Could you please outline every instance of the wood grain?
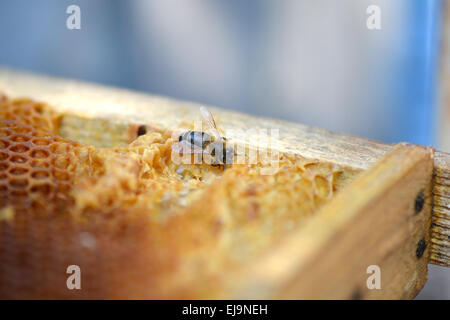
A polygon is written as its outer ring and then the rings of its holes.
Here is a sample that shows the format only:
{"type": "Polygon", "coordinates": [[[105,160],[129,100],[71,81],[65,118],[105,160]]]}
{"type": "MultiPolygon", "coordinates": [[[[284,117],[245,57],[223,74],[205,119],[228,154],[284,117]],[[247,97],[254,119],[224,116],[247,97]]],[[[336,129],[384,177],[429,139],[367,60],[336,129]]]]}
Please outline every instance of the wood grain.
{"type": "MultiPolygon", "coordinates": [[[[62,135],[72,137],[73,132],[81,132],[73,129],[81,124],[88,135],[90,126],[101,126],[104,134],[98,138],[98,144],[105,146],[127,143],[136,133],[136,128],[141,124],[149,125],[150,128],[171,130],[185,126],[195,120],[199,119],[198,103],[185,102],[118,88],[14,71],[0,67],[0,90],[12,97],[28,97],[48,103],[65,114],[62,120],[62,135]]],[[[366,170],[384,156],[393,146],[365,139],[332,132],[326,130],[288,122],[252,116],[232,111],[209,107],[217,117],[218,125],[228,133],[226,137],[239,143],[247,142],[252,146],[257,146],[257,133],[248,133],[244,142],[241,136],[233,133],[229,129],[259,129],[276,128],[280,130],[277,149],[281,152],[298,154],[306,158],[335,163],[354,173],[366,170]]],[[[434,201],[433,214],[431,263],[450,267],[450,241],[448,237],[450,230],[450,196],[450,155],[443,152],[436,152],[434,165],[435,181],[432,191],[434,201]]],[[[76,139],[83,143],[84,135],[77,135],[76,139]]]]}
{"type": "Polygon", "coordinates": [[[397,146],[383,159],[349,185],[314,216],[300,232],[293,235],[248,270],[245,284],[239,292],[243,298],[252,298],[254,294],[266,293],[268,297],[274,296],[289,299],[303,298],[308,299],[371,299],[375,298],[390,299],[412,299],[420,290],[426,282],[429,247],[421,255],[417,254],[418,243],[422,238],[425,244],[429,244],[431,212],[431,191],[433,160],[433,149],[404,144],[397,146]],[[369,276],[366,271],[369,265],[378,265],[381,271],[381,289],[368,289],[365,282],[369,276]],[[415,199],[420,191],[425,195],[425,204],[420,212],[416,212],[415,199]]]}
{"type": "Polygon", "coordinates": [[[449,267],[450,265],[450,160],[447,154],[447,157],[440,157],[435,160],[434,185],[433,190],[433,206],[432,229],[431,251],[430,262],[439,265],[449,267]]]}

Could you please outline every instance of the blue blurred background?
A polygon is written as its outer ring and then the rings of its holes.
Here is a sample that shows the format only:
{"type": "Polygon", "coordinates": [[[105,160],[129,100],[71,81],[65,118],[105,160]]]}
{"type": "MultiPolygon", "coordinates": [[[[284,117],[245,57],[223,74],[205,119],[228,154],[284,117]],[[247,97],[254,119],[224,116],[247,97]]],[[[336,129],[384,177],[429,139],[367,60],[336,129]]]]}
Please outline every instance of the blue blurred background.
{"type": "MultiPolygon", "coordinates": [[[[82,0],[9,1],[1,0],[0,5],[0,65],[125,87],[238,110],[254,114],[285,119],[391,143],[402,141],[431,145],[436,144],[437,82],[443,0],[206,0],[134,0],[130,1],[82,0]],[[366,9],[371,3],[381,7],[381,30],[368,30],[366,26],[366,9]],[[66,9],[71,3],[81,7],[81,30],[66,29],[66,9]]],[[[435,276],[434,284],[428,284],[421,297],[450,297],[448,273],[435,276]]]]}
{"type": "Polygon", "coordinates": [[[110,84],[224,107],[261,115],[285,119],[388,142],[407,141],[424,144],[435,144],[435,88],[442,1],[438,0],[277,0],[183,0],[139,0],[127,1],[87,0],[3,1],[0,5],[0,33],[1,39],[0,64],[56,75],[110,84]],[[371,31],[366,28],[366,9],[371,3],[381,7],[382,30],[371,31]],[[81,30],[66,29],[66,9],[71,3],[81,7],[81,30]]]}

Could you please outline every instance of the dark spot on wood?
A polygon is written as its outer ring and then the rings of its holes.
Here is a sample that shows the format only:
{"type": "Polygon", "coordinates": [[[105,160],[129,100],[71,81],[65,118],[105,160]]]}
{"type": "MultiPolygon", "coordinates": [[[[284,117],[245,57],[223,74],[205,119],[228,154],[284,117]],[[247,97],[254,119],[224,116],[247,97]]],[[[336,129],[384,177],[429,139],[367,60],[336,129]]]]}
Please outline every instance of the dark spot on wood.
{"type": "Polygon", "coordinates": [[[138,127],[137,134],[138,137],[146,134],[147,132],[147,126],[145,125],[141,125],[138,127]]]}
{"type": "Polygon", "coordinates": [[[425,196],[421,190],[417,196],[415,200],[415,213],[417,214],[422,211],[424,204],[425,200],[425,196]]]}
{"type": "Polygon", "coordinates": [[[417,245],[416,254],[417,258],[419,258],[420,259],[423,255],[424,251],[425,251],[427,246],[425,241],[423,237],[418,243],[417,245]]]}
{"type": "Polygon", "coordinates": [[[352,294],[351,299],[352,300],[360,300],[362,299],[362,295],[359,289],[355,289],[352,294]]]}

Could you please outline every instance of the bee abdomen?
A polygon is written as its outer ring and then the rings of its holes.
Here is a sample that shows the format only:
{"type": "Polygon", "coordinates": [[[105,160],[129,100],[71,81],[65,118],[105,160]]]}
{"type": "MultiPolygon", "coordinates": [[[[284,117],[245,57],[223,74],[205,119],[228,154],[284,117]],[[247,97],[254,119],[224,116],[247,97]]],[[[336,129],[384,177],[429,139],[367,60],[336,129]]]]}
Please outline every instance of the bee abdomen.
{"type": "Polygon", "coordinates": [[[204,148],[205,147],[207,143],[211,142],[211,136],[208,134],[204,132],[200,131],[188,131],[179,136],[179,142],[184,141],[186,141],[193,145],[204,148]]]}

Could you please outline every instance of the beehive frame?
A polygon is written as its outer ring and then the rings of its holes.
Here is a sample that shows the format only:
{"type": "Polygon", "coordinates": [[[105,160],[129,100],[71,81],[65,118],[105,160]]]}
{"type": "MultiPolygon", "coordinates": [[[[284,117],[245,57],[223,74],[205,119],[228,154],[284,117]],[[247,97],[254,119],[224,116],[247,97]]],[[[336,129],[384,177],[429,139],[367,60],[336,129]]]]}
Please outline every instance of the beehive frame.
{"type": "MultiPolygon", "coordinates": [[[[252,274],[242,287],[231,288],[223,293],[240,297],[331,298],[411,298],[420,290],[426,280],[426,266],[428,262],[448,266],[450,259],[449,247],[450,195],[450,158],[448,154],[410,145],[393,146],[296,124],[254,117],[238,113],[212,108],[224,128],[273,127],[284,128],[280,133],[280,152],[290,152],[307,158],[334,163],[345,168],[352,173],[366,172],[320,212],[302,233],[291,238],[275,253],[268,253],[267,259],[254,271],[250,265],[247,275],[252,274]],[[364,264],[382,264],[392,278],[387,287],[378,291],[367,291],[363,283],[364,264]],[[383,216],[383,224],[376,230],[369,227],[365,219],[388,212],[404,212],[393,220],[392,215],[383,216]],[[415,201],[419,194],[424,194],[425,204],[419,215],[415,211],[415,201]],[[365,247],[355,245],[362,241],[366,243],[380,242],[372,248],[373,254],[364,253],[365,247]],[[348,249],[369,259],[362,264],[351,259],[348,249]],[[425,250],[417,257],[417,246],[422,238],[426,244],[425,250]],[[299,243],[312,249],[296,254],[295,249],[299,243]],[[327,265],[342,266],[333,277],[333,270],[327,270],[327,265]],[[404,271],[404,277],[399,278],[394,272],[399,269],[404,271]],[[349,277],[356,272],[351,267],[358,267],[358,276],[349,277]],[[284,261],[286,268],[273,267],[284,261]],[[397,232],[406,228],[413,233],[397,232]],[[335,221],[328,217],[342,217],[335,221]],[[329,242],[337,237],[340,241],[329,242]],[[320,257],[326,257],[325,263],[320,257]]],[[[16,97],[25,96],[48,103],[73,116],[65,121],[75,121],[78,116],[85,120],[112,119],[123,126],[121,133],[109,135],[118,141],[126,142],[135,134],[137,126],[150,124],[163,128],[174,128],[183,119],[193,119],[199,105],[120,89],[0,69],[0,88],[9,95],[16,97]]]]}

